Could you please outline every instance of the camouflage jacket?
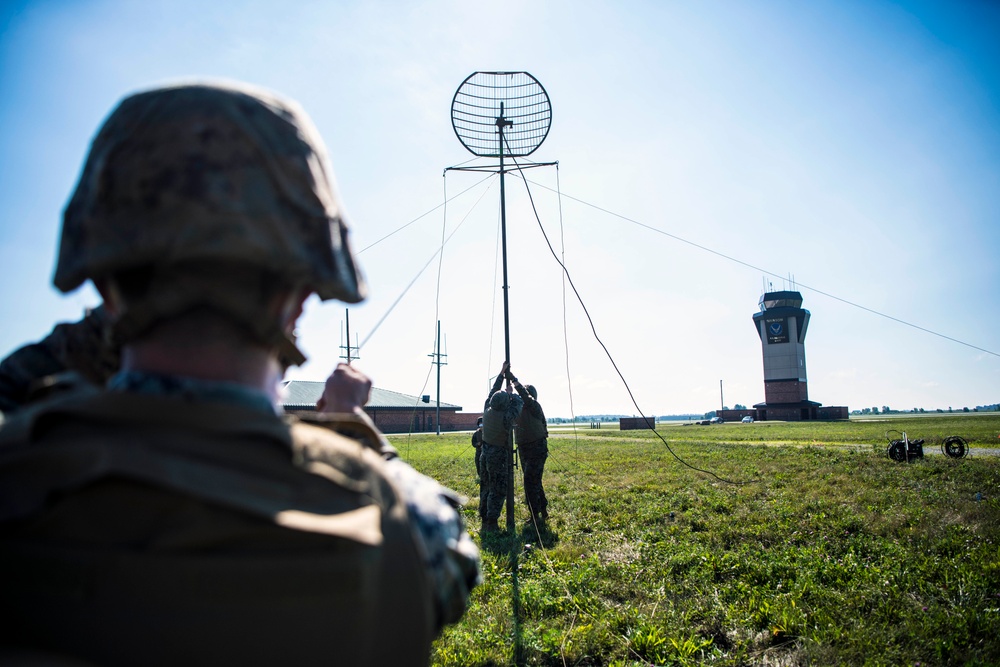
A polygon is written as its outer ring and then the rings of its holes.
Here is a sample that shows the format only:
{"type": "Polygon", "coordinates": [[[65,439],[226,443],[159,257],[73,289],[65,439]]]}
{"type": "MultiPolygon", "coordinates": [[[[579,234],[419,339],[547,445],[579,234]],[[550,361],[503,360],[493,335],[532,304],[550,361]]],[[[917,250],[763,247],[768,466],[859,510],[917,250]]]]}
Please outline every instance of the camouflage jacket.
{"type": "MultiPolygon", "coordinates": [[[[35,563],[39,543],[95,545],[129,567],[107,569],[102,559],[92,566],[99,581],[115,581],[111,596],[79,603],[73,578],[65,579],[72,604],[58,607],[60,618],[24,629],[34,616],[22,612],[40,598],[51,611],[52,574],[38,569],[40,594],[33,597],[24,571],[7,603],[0,601],[0,619],[13,623],[0,628],[0,644],[26,634],[48,632],[51,642],[37,641],[108,665],[142,662],[122,638],[132,636],[135,652],[152,645],[163,647],[160,663],[212,664],[236,660],[248,664],[296,663],[295,655],[321,656],[332,650],[350,664],[427,664],[431,638],[463,614],[470,590],[479,580],[478,551],[461,524],[456,497],[379,446],[380,433],[341,435],[296,420],[279,416],[265,395],[240,386],[139,373],[122,373],[103,391],[82,387],[22,409],[0,427],[0,556],[13,563],[35,563]],[[178,559],[195,577],[147,576],[149,568],[178,559]],[[164,624],[147,622],[157,607],[146,607],[166,595],[179,610],[164,624]],[[131,633],[110,627],[107,616],[128,608],[131,633]],[[219,626],[213,615],[219,603],[238,616],[219,626]],[[392,627],[393,641],[386,641],[379,628],[392,627]],[[118,576],[138,577],[126,587],[116,580],[118,576]],[[239,639],[226,629],[244,623],[239,639]],[[352,602],[346,616],[337,596],[352,602]],[[286,655],[272,654],[287,638],[286,655]],[[210,577],[208,568],[225,567],[210,577]],[[116,654],[101,653],[116,644],[116,654]]],[[[70,554],[50,553],[45,557],[62,571],[75,566],[80,546],[70,554]]]]}
{"type": "Polygon", "coordinates": [[[119,348],[112,343],[108,334],[108,323],[104,308],[101,306],[88,312],[79,322],[58,324],[49,335],[40,341],[26,345],[14,351],[0,363],[0,412],[8,413],[62,385],[60,375],[69,371],[100,387],[118,370],[120,359],[119,348]]]}

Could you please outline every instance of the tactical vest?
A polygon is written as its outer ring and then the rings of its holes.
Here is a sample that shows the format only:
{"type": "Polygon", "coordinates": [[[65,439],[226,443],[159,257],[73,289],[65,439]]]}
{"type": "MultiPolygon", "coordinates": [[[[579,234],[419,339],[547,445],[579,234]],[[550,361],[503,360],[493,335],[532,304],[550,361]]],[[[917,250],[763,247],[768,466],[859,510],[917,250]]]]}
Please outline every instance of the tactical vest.
{"type": "MultiPolygon", "coordinates": [[[[516,422],[514,427],[515,441],[518,445],[532,443],[547,437],[547,427],[546,420],[543,412],[541,418],[537,418],[532,415],[526,405],[516,422]]],[[[538,410],[541,411],[540,405],[538,410]]]]}
{"type": "Polygon", "coordinates": [[[492,408],[486,408],[483,417],[483,442],[490,445],[501,447],[506,445],[508,436],[508,431],[505,427],[504,422],[504,412],[497,411],[492,408]]]}
{"type": "Polygon", "coordinates": [[[0,617],[0,646],[26,645],[71,655],[102,665],[334,664],[383,665],[426,665],[436,628],[430,585],[413,538],[405,504],[381,471],[382,459],[375,451],[316,426],[283,423],[279,418],[234,407],[189,403],[169,398],[88,392],[86,396],[61,396],[20,413],[0,428],[0,617]]]}

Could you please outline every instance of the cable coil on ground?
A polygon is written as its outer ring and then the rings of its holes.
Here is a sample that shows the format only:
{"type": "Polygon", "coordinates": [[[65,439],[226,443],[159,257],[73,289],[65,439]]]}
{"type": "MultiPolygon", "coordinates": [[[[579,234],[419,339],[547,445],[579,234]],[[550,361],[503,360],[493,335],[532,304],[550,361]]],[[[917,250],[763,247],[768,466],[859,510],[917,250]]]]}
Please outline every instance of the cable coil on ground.
{"type": "Polygon", "coordinates": [[[968,442],[963,438],[959,436],[950,436],[943,441],[941,448],[942,453],[951,458],[960,459],[966,457],[969,452],[968,442]]]}

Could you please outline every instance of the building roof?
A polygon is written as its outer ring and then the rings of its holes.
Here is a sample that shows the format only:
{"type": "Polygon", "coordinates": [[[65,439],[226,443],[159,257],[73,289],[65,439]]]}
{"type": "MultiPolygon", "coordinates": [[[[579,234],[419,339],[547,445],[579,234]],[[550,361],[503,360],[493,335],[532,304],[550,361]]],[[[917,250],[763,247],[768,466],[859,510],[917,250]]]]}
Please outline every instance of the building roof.
{"type": "Polygon", "coordinates": [[[817,402],[810,400],[802,400],[804,401],[799,401],[783,403],[771,403],[763,402],[755,404],[752,407],[756,409],[780,408],[785,409],[807,407],[821,407],[822,403],[817,402]]]}
{"type": "MultiPolygon", "coordinates": [[[[315,408],[316,403],[323,393],[325,382],[292,380],[283,382],[283,394],[280,403],[285,410],[307,410],[315,408]]],[[[368,409],[423,410],[433,410],[437,408],[437,402],[432,398],[425,403],[421,398],[375,387],[373,387],[368,403],[364,407],[368,409]]],[[[461,411],[462,407],[458,405],[449,404],[442,401],[440,405],[442,410],[461,411]]]]}

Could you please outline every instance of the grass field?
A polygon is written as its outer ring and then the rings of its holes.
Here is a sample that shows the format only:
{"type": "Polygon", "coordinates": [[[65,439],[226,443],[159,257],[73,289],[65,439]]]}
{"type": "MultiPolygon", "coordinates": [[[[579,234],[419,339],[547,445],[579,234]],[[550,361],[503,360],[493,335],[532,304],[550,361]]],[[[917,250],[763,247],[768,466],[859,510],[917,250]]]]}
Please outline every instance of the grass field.
{"type": "MultiPolygon", "coordinates": [[[[766,423],[701,426],[661,425],[658,430],[681,459],[734,484],[684,466],[652,432],[603,429],[558,430],[551,438],[545,483],[550,505],[549,525],[537,534],[527,521],[520,481],[517,486],[517,532],[488,537],[483,544],[483,584],[474,591],[468,613],[435,643],[434,665],[1000,665],[1000,457],[984,454],[983,448],[1000,448],[1000,415],[974,415],[823,423],[766,423]],[[937,454],[911,464],[896,463],[885,457],[885,431],[890,428],[926,440],[925,450],[937,452],[944,437],[961,434],[973,445],[972,456],[958,461],[937,454]]],[[[470,497],[465,513],[471,532],[479,539],[478,494],[468,434],[393,437],[393,442],[413,465],[470,497]]]]}

